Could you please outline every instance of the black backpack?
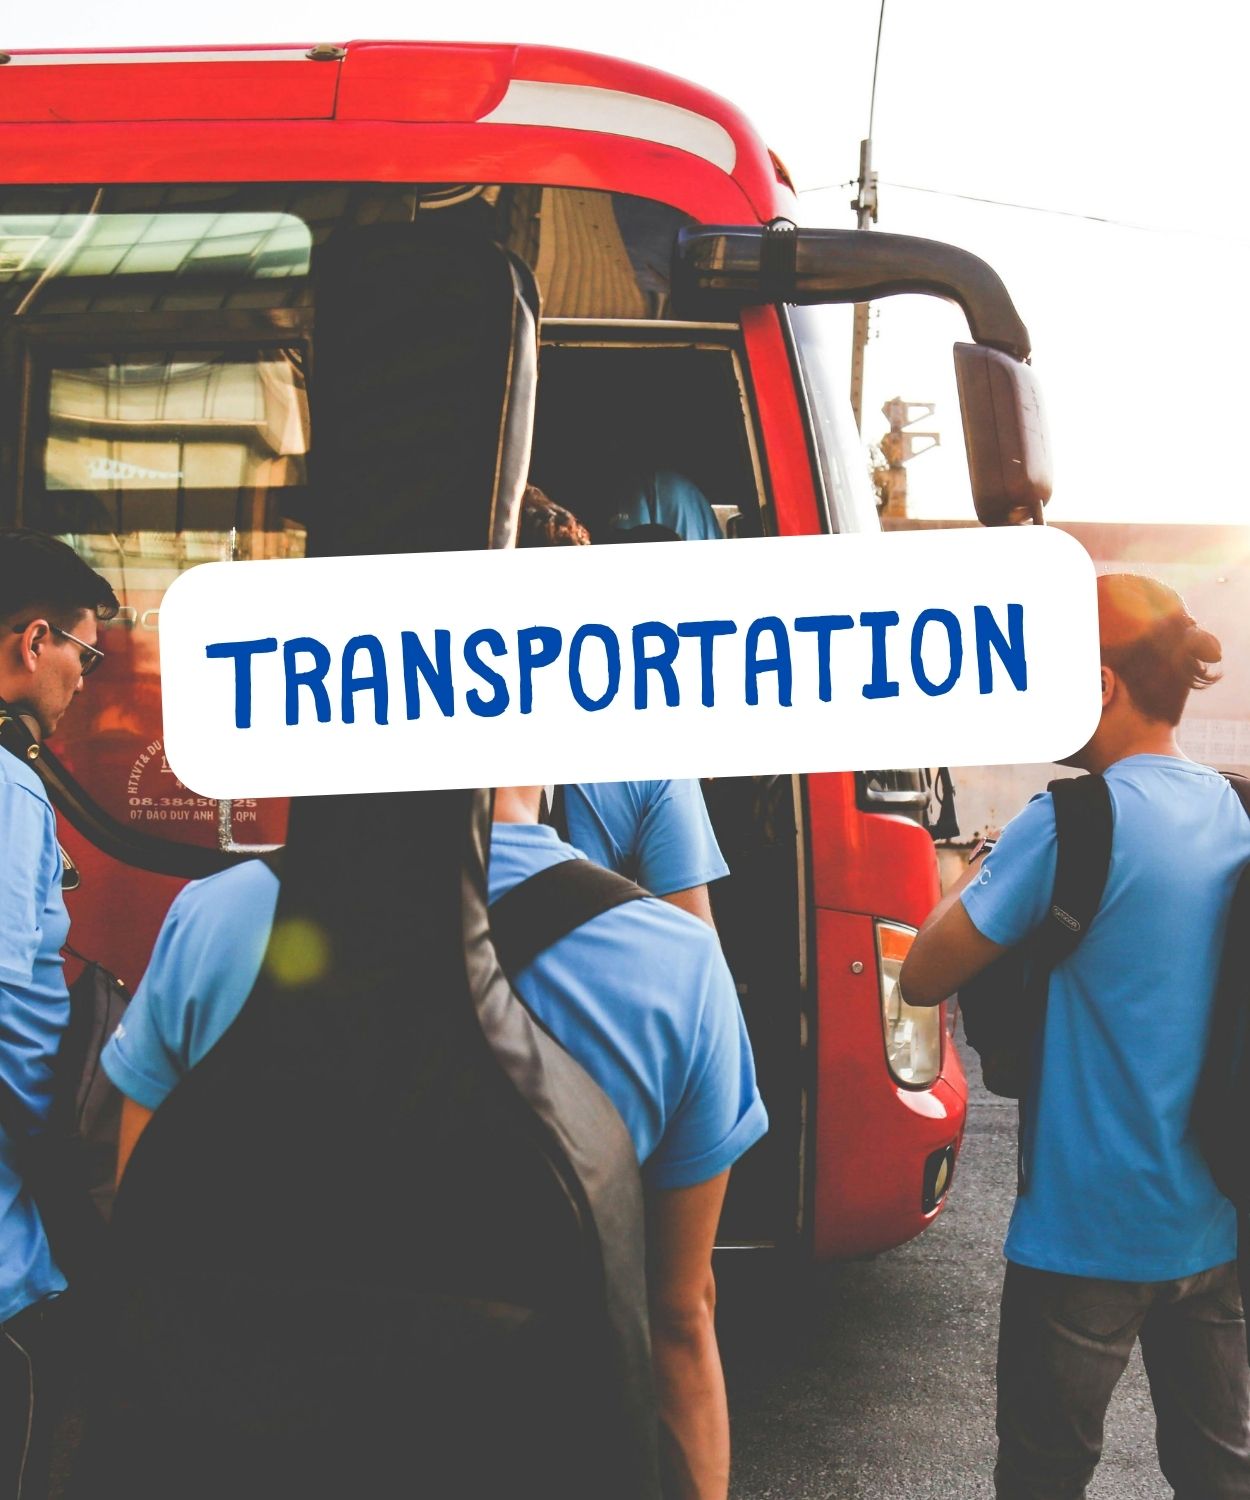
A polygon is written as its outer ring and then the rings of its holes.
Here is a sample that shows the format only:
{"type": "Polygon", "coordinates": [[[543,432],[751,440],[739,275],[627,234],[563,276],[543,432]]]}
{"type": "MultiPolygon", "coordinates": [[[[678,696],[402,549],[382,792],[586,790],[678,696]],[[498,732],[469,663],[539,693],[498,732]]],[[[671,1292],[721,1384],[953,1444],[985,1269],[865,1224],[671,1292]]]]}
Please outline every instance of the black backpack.
{"type": "Polygon", "coordinates": [[[1027,1091],[1037,1043],[1044,1018],[1050,973],[1078,947],[1099,907],[1109,869],[1112,833],[1111,798],[1101,775],[1056,779],[1047,786],[1054,803],[1058,844],[1056,867],[1050,907],[1045,921],[1024,940],[959,988],[959,1006],[968,1043],[980,1055],[985,1088],[1002,1097],[1022,1099],[1027,1091]]]}
{"type": "MultiPolygon", "coordinates": [[[[1250,1212],[1250,1156],[1245,1147],[1250,1138],[1250,1056],[1247,1052],[1247,1038],[1250,1034],[1250,863],[1240,875],[1229,910],[1210,1038],[1191,1119],[1197,1139],[1218,1187],[1243,1214],[1250,1212]]],[[[1250,816],[1250,780],[1235,774],[1227,778],[1250,816]]]]}
{"type": "MultiPolygon", "coordinates": [[[[981,1056],[985,1085],[991,1092],[1018,1099],[1026,1093],[1044,1013],[1051,971],[1076,949],[1097,912],[1109,867],[1112,835],[1110,798],[1101,775],[1051,781],[1049,788],[1055,803],[1058,852],[1051,907],[1044,925],[960,989],[959,1000],[968,1042],[981,1056]]],[[[1239,1267],[1244,1301],[1250,1306],[1250,1191],[1250,1023],[1250,863],[1240,874],[1229,911],[1210,1035],[1191,1116],[1193,1132],[1218,1188],[1237,1208],[1239,1225],[1239,1267]]],[[[1250,779],[1225,772],[1228,781],[1250,817],[1250,779]]]]}

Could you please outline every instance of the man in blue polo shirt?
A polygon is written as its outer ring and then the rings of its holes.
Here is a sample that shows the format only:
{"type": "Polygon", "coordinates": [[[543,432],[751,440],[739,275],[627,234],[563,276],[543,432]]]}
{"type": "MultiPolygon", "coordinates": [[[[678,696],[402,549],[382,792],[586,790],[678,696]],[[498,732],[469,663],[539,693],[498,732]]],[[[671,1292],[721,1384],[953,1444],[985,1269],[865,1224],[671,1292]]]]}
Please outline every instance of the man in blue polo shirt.
{"type": "MultiPolygon", "coordinates": [[[[649,891],[712,924],[712,909],[706,886],[730,873],[715,837],[699,783],[693,780],[574,784],[561,788],[561,818],[570,843],[595,862],[636,882],[649,891]]],[[[519,547],[585,546],[592,542],[588,531],[573,513],[553,501],[536,485],[525,489],[520,515],[517,543],[519,547]]]]}
{"type": "MultiPolygon", "coordinates": [[[[69,919],[61,892],[62,864],[53,812],[41,781],[26,758],[20,758],[16,749],[0,749],[0,1083],[7,1117],[18,1116],[32,1133],[46,1121],[51,1102],[52,1062],[70,1013],[60,950],[68,937],[69,919]]],[[[0,531],[0,706],[35,740],[52,733],[88,674],[104,655],[95,644],[98,620],[110,618],[118,607],[111,587],[62,542],[29,530],[0,531]]],[[[22,1181],[15,1144],[0,1127],[0,1495],[44,1493],[51,1435],[61,1384],[51,1306],[67,1286],[54,1260],[35,1204],[22,1181]]]]}
{"type": "MultiPolygon", "coordinates": [[[[589,1072],[616,1106],[633,1140],[647,1192],[653,1351],[663,1427],[698,1500],[724,1500],[728,1479],[728,1424],[713,1319],[712,1246],[730,1167],[765,1131],[767,1123],[736,993],[713,931],[662,901],[645,898],[603,913],[560,940],[513,978],[517,991],[533,1013],[589,1072]]],[[[190,885],[176,898],[158,938],[148,971],[102,1062],[127,1099],[122,1126],[122,1165],[148,1119],[184,1074],[206,1054],[238,1014],[260,972],[278,894],[278,881],[259,860],[190,885]]],[[[519,882],[558,861],[581,857],[538,819],[541,787],[499,789],[489,862],[489,897],[493,902],[519,882]]]]}
{"type": "MultiPolygon", "coordinates": [[[[1250,821],[1222,775],[1183,758],[1175,734],[1189,690],[1214,680],[1206,664],[1220,659],[1219,642],[1195,624],[1177,595],[1153,578],[1109,574],[1098,587],[1103,709],[1099,729],[1070,763],[1105,776],[1113,808],[1113,853],[1102,903],[1080,946],[1051,976],[1038,1062],[1025,1103],[1022,1182],[1008,1233],[999,1344],[997,1495],[1005,1500],[1066,1500],[1083,1495],[1099,1457],[1106,1406],[1139,1336],[1155,1405],[1159,1462],[1179,1498],[1205,1500],[1250,1496],[1250,1372],[1237,1276],[1235,1213],[1214,1185],[1189,1123],[1207,1045],[1224,934],[1235,883],[1250,857],[1250,821]]],[[[902,990],[910,1004],[936,1003],[1043,922],[1052,897],[1057,839],[1052,798],[1036,797],[927,920],[901,973],[902,990]]]]}

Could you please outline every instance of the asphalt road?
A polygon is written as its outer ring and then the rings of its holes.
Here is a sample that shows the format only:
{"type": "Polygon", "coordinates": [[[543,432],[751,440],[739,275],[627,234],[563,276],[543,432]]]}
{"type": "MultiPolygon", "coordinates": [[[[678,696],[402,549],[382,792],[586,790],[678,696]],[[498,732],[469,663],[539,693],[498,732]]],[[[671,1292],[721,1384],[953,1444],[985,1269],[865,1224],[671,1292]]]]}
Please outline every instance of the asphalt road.
{"type": "MultiPolygon", "coordinates": [[[[1015,1187],[1015,1105],[986,1094],[974,1080],[967,1134],[950,1203],[940,1220],[920,1239],[871,1261],[828,1267],[800,1275],[751,1252],[724,1255],[718,1264],[720,1335],[729,1389],[734,1448],[733,1500],[982,1500],[992,1495],[995,1342],[1002,1269],[1001,1247],[1015,1187]]],[[[1157,1470],[1149,1395],[1139,1355],[1135,1354],[1108,1413],[1103,1460],[1088,1493],[1091,1500],[1167,1500],[1172,1493],[1157,1470]]]]}

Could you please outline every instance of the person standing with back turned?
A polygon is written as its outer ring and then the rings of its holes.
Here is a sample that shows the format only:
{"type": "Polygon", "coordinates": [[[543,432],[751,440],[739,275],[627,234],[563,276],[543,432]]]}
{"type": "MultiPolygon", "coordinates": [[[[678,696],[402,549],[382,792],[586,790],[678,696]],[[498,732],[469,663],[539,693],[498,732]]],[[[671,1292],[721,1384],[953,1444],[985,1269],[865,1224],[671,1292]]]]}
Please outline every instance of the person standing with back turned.
{"type": "MultiPolygon", "coordinates": [[[[730,1428],[714,1318],[713,1244],[731,1166],[767,1131],[767,1115],[756,1084],[752,1054],[736,993],[714,931],[659,899],[645,898],[604,910],[548,946],[512,977],[518,995],[533,1015],[604,1090],[629,1132],[642,1170],[648,1242],[647,1288],[666,1500],[725,1500],[728,1488],[730,1428]]],[[[119,1144],[120,1174],[156,1110],[231,1026],[248,998],[263,964],[279,891],[279,879],[265,862],[253,859],[185,887],[170,908],[140,988],[102,1057],[103,1068],[125,1096],[119,1144]]],[[[497,789],[488,875],[491,904],[553,864],[583,857],[538,820],[543,788],[527,786],[497,789]]],[[[516,1494],[526,1493],[524,1474],[518,1474],[516,1494]]]]}
{"type": "MultiPolygon", "coordinates": [[[[41,781],[21,750],[52,734],[83,681],[104,656],[96,643],[97,622],[111,618],[119,608],[111,587],[64,543],[31,530],[0,531],[0,715],[7,719],[0,758],[0,1077],[5,1117],[27,1120],[32,1131],[46,1121],[51,1102],[52,1063],[70,1012],[60,950],[68,937],[69,919],[61,892],[62,864],[54,815],[41,781]]],[[[59,1367],[61,1296],[68,1286],[53,1258],[37,1208],[21,1176],[15,1142],[0,1127],[0,1500],[46,1494],[50,1443],[65,1371],[59,1367]]]]}
{"type": "MultiPolygon", "coordinates": [[[[1216,1187],[1195,1139],[1191,1117],[1210,1030],[1225,929],[1236,881],[1250,857],[1250,820],[1224,776],[1184,758],[1175,735],[1189,691],[1215,681],[1206,664],[1221,660],[1220,643],[1196,624],[1175,592],[1153,578],[1122,574],[1098,579],[1102,712],[1094,737],[1067,762],[1106,779],[1113,819],[1110,869],[1100,906],[1078,948],[1051,972],[1042,1033],[1025,1104],[1021,1148],[1022,1182],[1008,1233],[999,1341],[996,1494],[1003,1500],[1074,1500],[1083,1495],[1100,1456],[1106,1407],[1139,1336],[1156,1413],[1159,1461],[1179,1500],[1250,1498],[1250,1369],[1236,1267],[1236,1212],[1216,1187]]],[[[903,968],[900,984],[909,1004],[936,1004],[1043,923],[1051,903],[1058,847],[1053,799],[1044,793],[1011,821],[991,855],[970,870],[928,918],[903,968]]]]}

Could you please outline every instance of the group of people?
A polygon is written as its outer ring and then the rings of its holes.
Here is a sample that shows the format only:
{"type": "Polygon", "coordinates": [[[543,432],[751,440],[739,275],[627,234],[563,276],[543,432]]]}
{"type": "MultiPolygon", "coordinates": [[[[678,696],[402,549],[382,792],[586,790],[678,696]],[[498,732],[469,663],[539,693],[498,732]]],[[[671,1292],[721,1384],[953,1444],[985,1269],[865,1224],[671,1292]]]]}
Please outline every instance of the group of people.
{"type": "MultiPolygon", "coordinates": [[[[1193,1500],[1250,1495],[1250,1366],[1235,1272],[1236,1224],[1190,1137],[1188,1121],[1210,1021],[1223,928],[1237,875],[1250,858],[1250,823],[1223,777],[1184,758],[1174,736],[1189,689],[1206,684],[1220,648],[1161,583],[1122,575],[1099,580],[1103,714],[1097,731],[1071,764],[1106,776],[1114,811],[1112,874],[1088,939],[1053,973],[1022,1150],[1028,1168],[1009,1231],[1000,1341],[997,1494],[1010,1500],[1063,1500],[1083,1494],[1100,1452],[1103,1417],[1112,1391],[1140,1335],[1158,1415],[1160,1460],[1178,1495],[1193,1500]]],[[[632,1138],[645,1187],[653,1365],[670,1494],[725,1500],[730,1433],[714,1323],[713,1242],[731,1166],[768,1128],[737,995],[716,935],[706,886],[727,873],[696,782],[631,782],[593,786],[496,788],[488,874],[490,902],[553,863],[588,857],[637,880],[651,895],[604,912],[562,938],[512,977],[519,998],[605,1091],[632,1138]]],[[[142,983],[102,1062],[123,1096],[119,1175],[154,1112],[223,1035],[245,1004],[265,960],[280,883],[269,864],[252,860],[187,886],[172,903],[142,983]]],[[[0,1083],[37,1130],[48,1113],[52,1061],[69,1012],[61,956],[69,932],[55,819],[40,778],[22,757],[0,750],[0,1083]]],[[[0,1130],[0,1500],[43,1495],[61,1377],[57,1323],[72,1307],[74,1292],[55,1263],[10,1134],[0,1130]]],[[[110,586],[62,542],[28,531],[0,532],[0,701],[37,738],[50,734],[103,655],[96,631],[119,607],[110,586]]],[[[908,1003],[937,1004],[1024,937],[1045,917],[1055,873],[1055,816],[1048,795],[1032,801],[927,919],[901,974],[908,1003]]],[[[660,477],[618,528],[689,536],[691,492],[660,477]]],[[[584,545],[590,537],[575,516],[531,488],[521,513],[519,545],[584,545]]]]}

